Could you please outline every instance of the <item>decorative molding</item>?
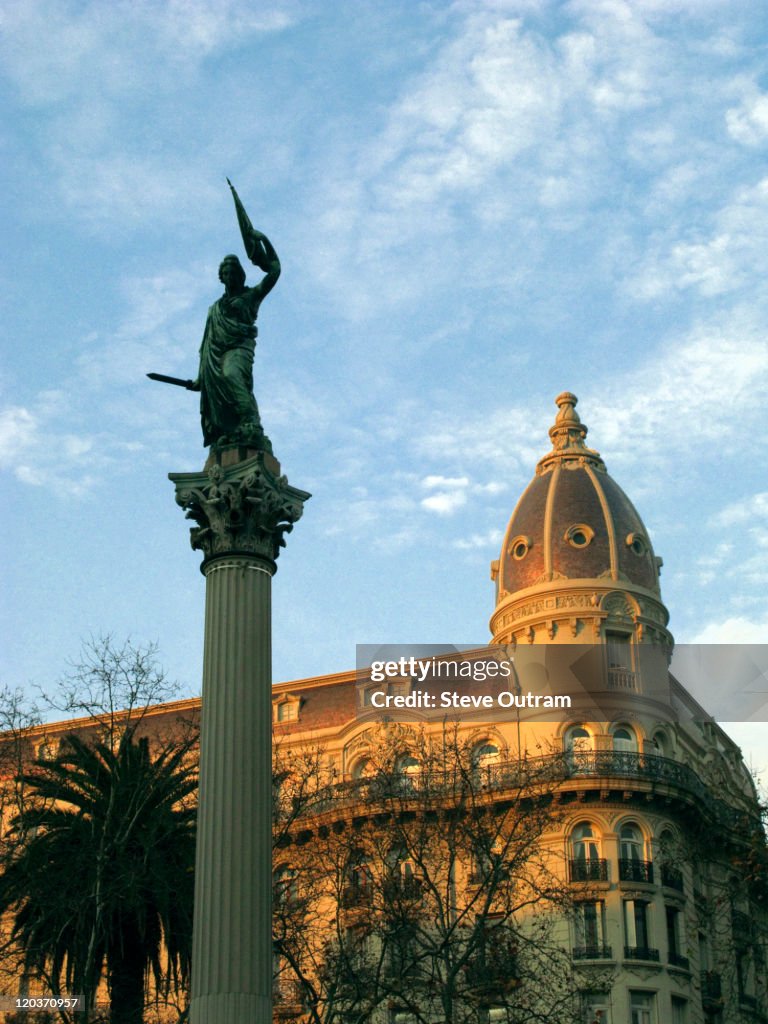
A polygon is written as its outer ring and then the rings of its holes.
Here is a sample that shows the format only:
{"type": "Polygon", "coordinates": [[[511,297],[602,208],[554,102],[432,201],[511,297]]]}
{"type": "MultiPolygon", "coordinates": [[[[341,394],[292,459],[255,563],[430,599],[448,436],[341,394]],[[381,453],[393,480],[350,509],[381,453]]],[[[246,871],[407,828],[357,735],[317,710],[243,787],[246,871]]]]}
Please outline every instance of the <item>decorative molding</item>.
{"type": "Polygon", "coordinates": [[[295,722],[299,720],[302,701],[301,696],[291,693],[284,693],[272,698],[272,716],[274,724],[285,724],[295,722]]]}
{"type": "Polygon", "coordinates": [[[636,615],[636,610],[626,595],[620,592],[613,592],[606,595],[602,601],[601,608],[610,616],[615,617],[632,618],[636,615]]]}
{"type": "Polygon", "coordinates": [[[281,547],[285,546],[285,536],[302,515],[304,503],[311,495],[289,485],[286,477],[276,475],[272,470],[274,460],[267,466],[264,453],[258,453],[252,457],[226,467],[214,463],[205,472],[193,474],[168,474],[176,488],[176,501],[196,524],[189,532],[192,549],[203,551],[205,572],[210,560],[224,556],[253,555],[269,563],[272,572],[281,547]]]}

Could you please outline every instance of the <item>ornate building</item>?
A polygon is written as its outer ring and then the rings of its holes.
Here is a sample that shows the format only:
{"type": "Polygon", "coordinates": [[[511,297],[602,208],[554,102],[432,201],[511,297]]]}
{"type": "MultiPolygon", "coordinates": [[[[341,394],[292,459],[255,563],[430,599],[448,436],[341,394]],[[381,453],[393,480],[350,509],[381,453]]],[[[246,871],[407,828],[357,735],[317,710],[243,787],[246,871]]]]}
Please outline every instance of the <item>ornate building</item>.
{"type": "MultiPolygon", "coordinates": [[[[736,746],[667,670],[673,646],[659,580],[661,563],[638,512],[586,441],[587,429],[576,414],[576,397],[566,392],[556,399],[559,410],[550,434],[553,449],[540,460],[509,521],[499,559],[491,564],[497,600],[491,619],[492,640],[524,666],[535,651],[553,655],[560,644],[596,653],[598,683],[574,698],[570,711],[555,721],[535,709],[482,721],[482,713],[468,713],[455,724],[457,741],[483,776],[484,800],[498,810],[507,794],[521,799],[520,765],[549,764],[556,813],[542,828],[538,844],[546,850],[546,865],[566,886],[553,935],[570,962],[575,1000],[549,1015],[521,1017],[515,1008],[520,978],[482,988],[470,1019],[493,1021],[543,1020],[608,1024],[751,1024],[767,1020],[765,889],[756,792],[736,746]]],[[[419,792],[432,786],[407,733],[435,738],[446,729],[446,720],[405,711],[397,725],[386,722],[370,702],[371,685],[353,672],[278,685],[273,696],[275,735],[283,756],[310,742],[320,749],[333,795],[314,810],[315,825],[303,817],[276,856],[276,871],[283,880],[291,875],[297,833],[306,846],[335,826],[352,852],[361,820],[379,812],[383,828],[395,828],[392,804],[371,784],[372,766],[387,729],[402,753],[388,764],[409,794],[408,813],[417,813],[419,792]]],[[[369,1019],[402,1024],[420,1019],[406,1003],[390,997],[369,1019]]],[[[278,983],[277,1016],[297,1014],[301,995],[278,983]]],[[[419,684],[406,673],[378,685],[389,693],[407,697],[419,684]]],[[[360,856],[347,881],[364,874],[373,905],[375,866],[360,856]]],[[[453,872],[458,888],[470,886],[476,866],[453,872]]],[[[406,858],[408,876],[415,886],[425,870],[406,858]]],[[[454,914],[466,910],[458,896],[454,914]]],[[[511,957],[509,974],[521,972],[511,957]]],[[[413,915],[428,911],[413,903],[413,915]]]]}

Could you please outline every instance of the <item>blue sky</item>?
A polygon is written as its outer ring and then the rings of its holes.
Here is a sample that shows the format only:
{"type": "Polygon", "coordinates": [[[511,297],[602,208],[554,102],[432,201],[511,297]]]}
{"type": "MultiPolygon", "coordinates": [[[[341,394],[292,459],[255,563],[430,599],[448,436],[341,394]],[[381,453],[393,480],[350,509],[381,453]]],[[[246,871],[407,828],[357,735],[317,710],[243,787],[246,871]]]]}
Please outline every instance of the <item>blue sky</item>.
{"type": "Polygon", "coordinates": [[[275,580],[274,673],[281,680],[352,667],[356,642],[483,642],[494,599],[488,572],[515,501],[545,450],[558,392],[574,390],[593,445],[638,506],[664,563],[663,591],[678,641],[763,642],[767,628],[768,504],[764,450],[768,355],[768,8],[749,0],[623,0],[422,2],[61,2],[0,3],[1,197],[6,253],[0,280],[5,337],[0,375],[0,461],[5,487],[2,674],[9,685],[49,684],[78,653],[81,637],[104,632],[159,642],[164,665],[189,696],[199,689],[204,588],[166,472],[195,470],[203,460],[195,395],[146,381],[147,370],[192,377],[207,307],[218,295],[219,258],[241,246],[225,176],[233,179],[255,224],[268,234],[282,258],[283,277],[262,308],[255,372],[262,417],[290,481],[314,495],[290,540],[275,580]]]}

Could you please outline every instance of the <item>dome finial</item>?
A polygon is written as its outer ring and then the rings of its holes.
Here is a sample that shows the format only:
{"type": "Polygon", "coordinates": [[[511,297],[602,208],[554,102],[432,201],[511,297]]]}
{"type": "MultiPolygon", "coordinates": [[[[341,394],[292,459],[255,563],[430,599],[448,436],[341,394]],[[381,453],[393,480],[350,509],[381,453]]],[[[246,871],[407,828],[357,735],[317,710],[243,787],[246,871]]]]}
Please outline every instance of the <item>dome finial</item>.
{"type": "Polygon", "coordinates": [[[573,393],[564,391],[555,400],[559,410],[553,425],[548,431],[553,447],[551,452],[539,461],[538,472],[551,467],[556,461],[565,460],[582,459],[601,469],[606,469],[598,452],[587,447],[584,441],[589,430],[581,421],[575,407],[579,399],[573,393]]]}

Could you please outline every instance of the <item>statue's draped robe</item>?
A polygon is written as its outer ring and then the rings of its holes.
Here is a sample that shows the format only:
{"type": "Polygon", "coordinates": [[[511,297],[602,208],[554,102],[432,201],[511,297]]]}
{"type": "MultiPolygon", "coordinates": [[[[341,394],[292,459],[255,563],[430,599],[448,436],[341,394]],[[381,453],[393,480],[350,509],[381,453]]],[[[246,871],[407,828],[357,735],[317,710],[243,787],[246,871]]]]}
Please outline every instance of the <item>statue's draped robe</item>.
{"type": "Polygon", "coordinates": [[[259,301],[254,294],[257,289],[246,289],[239,295],[231,297],[223,296],[210,307],[200,351],[201,416],[204,444],[208,446],[224,439],[232,441],[241,440],[249,434],[260,431],[260,420],[257,405],[253,393],[253,361],[257,332],[254,322],[258,309],[259,301]]]}

